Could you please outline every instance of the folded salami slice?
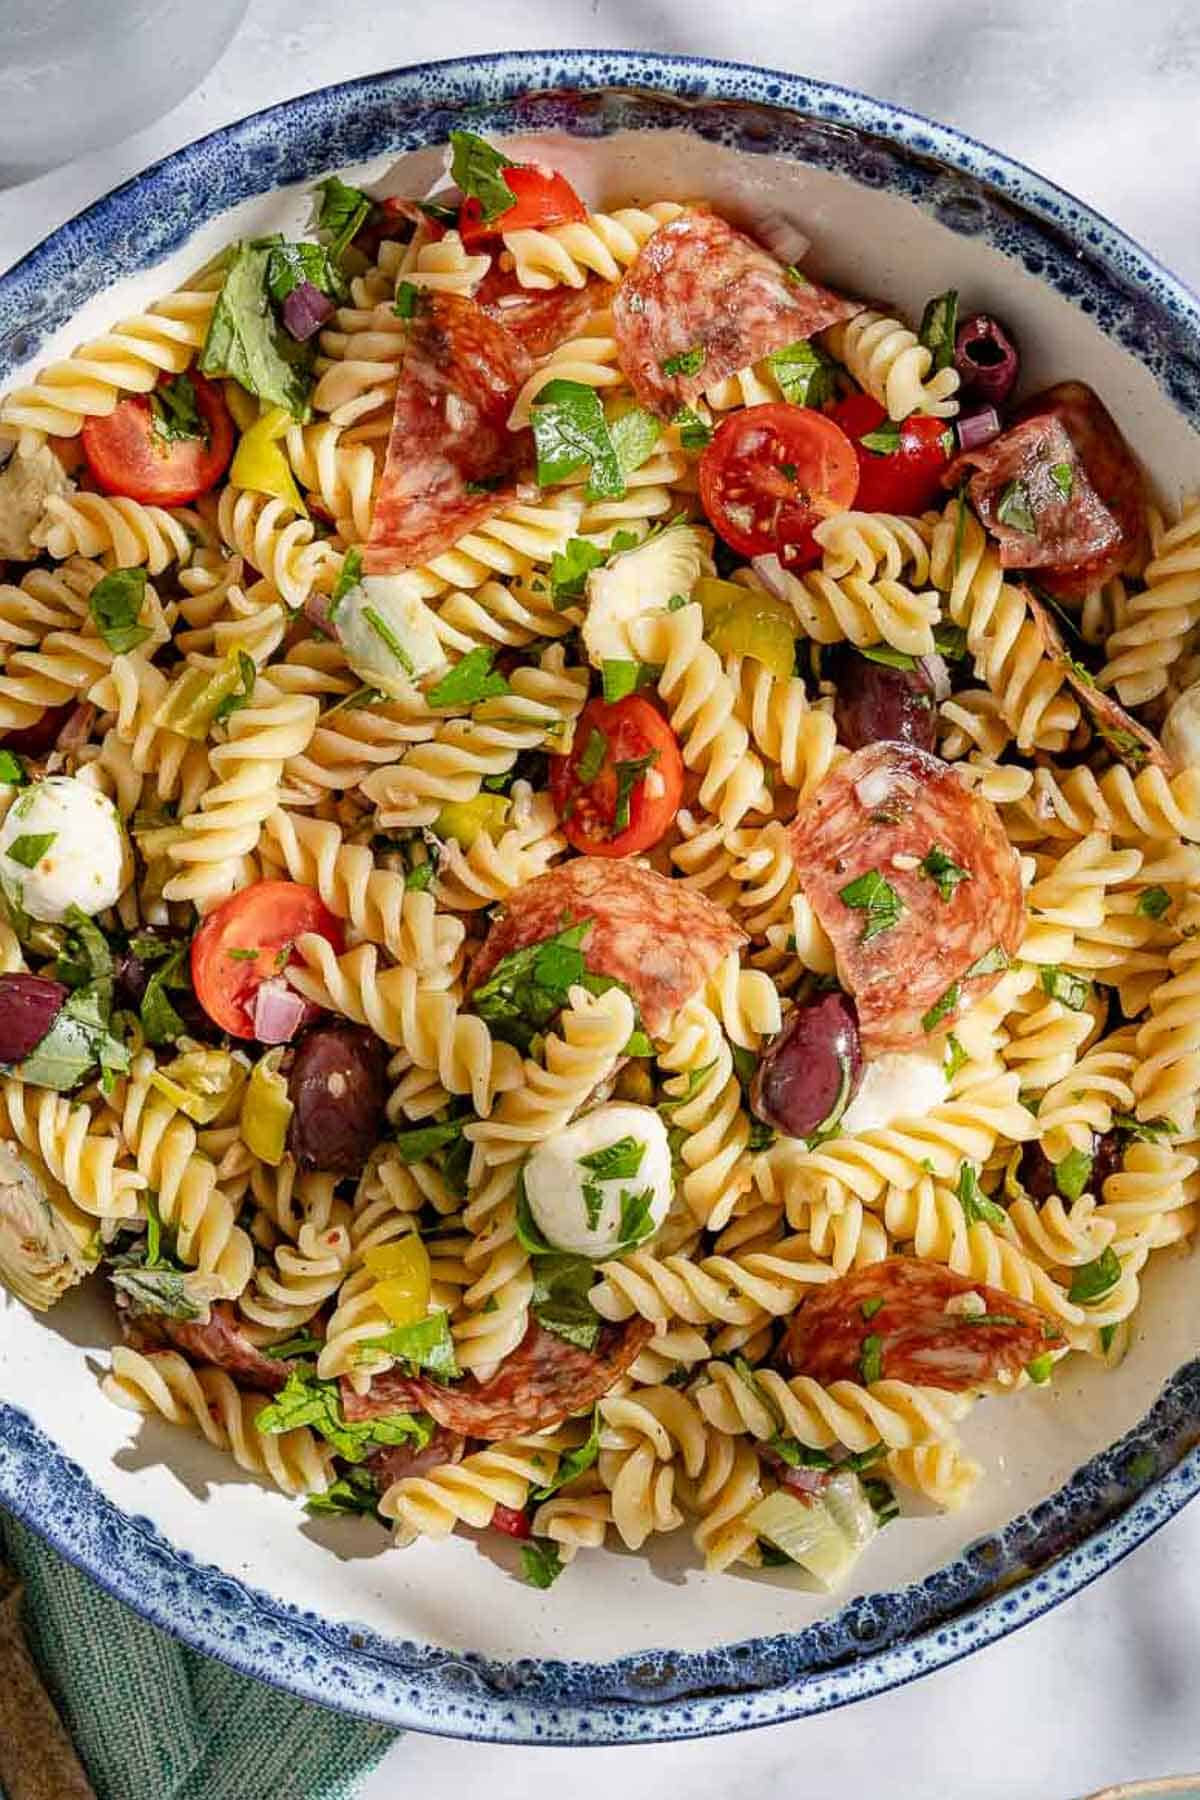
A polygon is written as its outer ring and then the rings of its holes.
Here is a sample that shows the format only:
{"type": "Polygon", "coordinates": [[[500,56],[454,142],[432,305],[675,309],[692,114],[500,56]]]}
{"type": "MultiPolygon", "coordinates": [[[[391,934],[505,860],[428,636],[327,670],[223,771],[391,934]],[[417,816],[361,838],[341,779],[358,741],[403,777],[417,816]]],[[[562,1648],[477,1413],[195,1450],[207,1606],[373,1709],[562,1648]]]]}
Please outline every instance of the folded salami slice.
{"type": "Polygon", "coordinates": [[[401,1409],[424,1410],[449,1431],[490,1441],[546,1429],[593,1406],[628,1368],[653,1333],[653,1325],[637,1317],[622,1325],[602,1325],[595,1351],[582,1350],[531,1320],[524,1338],[486,1382],[472,1378],[451,1387],[422,1377],[408,1377],[394,1370],[373,1378],[367,1395],[357,1395],[348,1382],[343,1382],[342,1404],[348,1422],[357,1422],[401,1409]]]}
{"type": "Polygon", "coordinates": [[[1169,774],[1173,765],[1159,742],[1149,730],[1123,709],[1112,695],[1099,688],[1089,672],[1068,653],[1060,630],[1048,605],[1026,589],[1025,596],[1048,658],[1059,666],[1100,736],[1119,759],[1135,771],[1151,763],[1169,774]]]}
{"type": "Polygon", "coordinates": [[[1032,1360],[1063,1343],[1057,1329],[1036,1307],[943,1267],[908,1257],[891,1256],[815,1289],[790,1323],[784,1354],[793,1371],[826,1385],[843,1379],[864,1383],[890,1379],[957,1392],[1018,1375],[1032,1360]],[[972,1314],[957,1308],[963,1296],[976,1295],[983,1306],[972,1314]]]}
{"type": "Polygon", "coordinates": [[[208,1323],[178,1320],[159,1315],[139,1314],[125,1335],[138,1348],[168,1341],[197,1363],[211,1365],[224,1370],[244,1385],[273,1394],[284,1387],[293,1364],[286,1360],[267,1357],[246,1335],[230,1302],[215,1302],[208,1323]]]}
{"type": "Polygon", "coordinates": [[[641,403],[666,418],[693,401],[711,384],[862,310],[861,305],[788,271],[764,249],[712,213],[688,210],[651,235],[617,289],[612,308],[620,363],[641,403]]]}
{"type": "Polygon", "coordinates": [[[496,260],[474,297],[484,312],[513,335],[532,358],[540,358],[571,337],[578,334],[591,317],[611,304],[614,291],[612,284],[593,279],[580,289],[562,286],[546,290],[532,290],[521,287],[515,270],[503,270],[496,260]]]}
{"type": "Polygon", "coordinates": [[[433,558],[511,499],[517,468],[531,454],[527,435],[509,432],[506,421],[517,393],[532,368],[531,358],[516,336],[471,300],[451,294],[423,294],[408,328],[388,448],[364,558],[365,572],[376,575],[395,573],[433,558]]]}
{"type": "Polygon", "coordinates": [[[969,495],[980,517],[998,542],[1000,561],[1004,567],[1037,569],[1046,589],[1065,598],[1082,598],[1124,567],[1142,540],[1145,495],[1141,474],[1112,418],[1092,390],[1082,384],[1068,381],[1033,397],[1021,410],[1011,428],[982,448],[962,453],[943,476],[946,486],[957,486],[970,469],[969,495]]]}
{"type": "Polygon", "coordinates": [[[867,1057],[920,1047],[993,988],[1023,936],[1025,910],[1017,856],[991,803],[965,788],[947,763],[908,744],[881,742],[866,746],[835,768],[799,812],[789,832],[800,884],[834,945],[839,980],[856,1002],[862,1046],[867,1057]]]}
{"type": "Polygon", "coordinates": [[[380,1448],[367,1457],[364,1466],[375,1479],[381,1494],[394,1483],[403,1479],[413,1479],[427,1475],[434,1469],[446,1463],[457,1463],[463,1456],[466,1439],[461,1435],[438,1426],[425,1446],[419,1448],[411,1443],[380,1448]]]}
{"type": "Polygon", "coordinates": [[[624,860],[580,857],[543,875],[512,895],[501,918],[493,925],[470,972],[469,992],[482,984],[504,956],[555,935],[568,924],[591,921],[581,948],[588,971],[617,979],[630,989],[648,1033],[661,1036],[680,1007],[695,993],[728,952],[745,941],[745,935],[728,914],[700,894],[641,865],[624,860]]]}

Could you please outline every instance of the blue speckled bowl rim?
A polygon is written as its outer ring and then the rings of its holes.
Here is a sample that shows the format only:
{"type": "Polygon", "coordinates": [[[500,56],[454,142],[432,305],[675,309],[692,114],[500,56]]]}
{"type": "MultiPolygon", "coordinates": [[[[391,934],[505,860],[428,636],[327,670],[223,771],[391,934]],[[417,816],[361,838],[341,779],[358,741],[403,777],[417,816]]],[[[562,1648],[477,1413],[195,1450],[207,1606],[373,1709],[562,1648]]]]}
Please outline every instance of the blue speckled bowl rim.
{"type": "MultiPolygon", "coordinates": [[[[125,1515],[21,1410],[0,1401],[0,1500],[109,1592],[192,1646],[305,1699],[404,1728],[493,1741],[571,1744],[654,1741],[732,1731],[815,1713],[897,1686],[1001,1637],[1078,1591],[1138,1546],[1200,1490],[1200,1361],[1178,1370],[1144,1420],[1045,1501],[919,1584],[892,1594],[868,1595],[803,1631],[700,1652],[650,1651],[599,1664],[535,1660],[500,1663],[466,1652],[402,1643],[289,1606],[173,1548],[150,1521],[125,1515]]],[[[753,66],[642,52],[568,50],[488,54],[398,70],[302,96],[215,132],[160,162],[63,225],[0,279],[0,378],[33,355],[40,340],[94,293],[175,250],[203,222],[244,197],[394,149],[401,121],[423,142],[444,137],[448,113],[468,104],[481,126],[550,91],[645,90],[690,103],[746,102],[780,108],[822,129],[847,127],[848,146],[867,136],[900,163],[956,170],[993,195],[1036,238],[1045,231],[1085,246],[1088,288],[1055,282],[1094,315],[1097,286],[1109,295],[1102,327],[1153,366],[1177,405],[1200,420],[1195,384],[1169,380],[1171,352],[1193,369],[1200,337],[1200,299],[1123,233],[1044,178],[959,132],[840,87],[753,66]],[[287,144],[319,125],[320,161],[288,159],[287,144]],[[1125,312],[1141,295],[1148,309],[1131,339],[1125,312]],[[397,131],[381,130],[372,108],[391,108],[397,131]],[[371,142],[355,139],[358,117],[370,121],[371,142]]]]}

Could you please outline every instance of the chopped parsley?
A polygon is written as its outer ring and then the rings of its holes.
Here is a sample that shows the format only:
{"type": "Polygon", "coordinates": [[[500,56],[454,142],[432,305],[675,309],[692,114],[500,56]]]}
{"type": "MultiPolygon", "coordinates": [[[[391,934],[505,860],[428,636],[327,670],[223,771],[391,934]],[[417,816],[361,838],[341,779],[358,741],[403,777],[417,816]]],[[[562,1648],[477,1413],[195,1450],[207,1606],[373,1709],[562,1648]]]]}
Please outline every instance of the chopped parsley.
{"type": "Polygon", "coordinates": [[[612,704],[634,693],[640,684],[641,666],[637,661],[620,659],[604,660],[602,667],[602,677],[603,697],[606,703],[612,704]]]}
{"type": "Polygon", "coordinates": [[[894,454],[899,450],[901,442],[901,426],[897,421],[887,420],[872,430],[862,435],[858,441],[867,450],[877,455],[886,456],[894,454]]]}
{"type": "Polygon", "coordinates": [[[558,1544],[552,1540],[534,1539],[521,1545],[520,1554],[523,1575],[526,1582],[537,1589],[549,1589],[564,1570],[558,1544]]]}
{"type": "Polygon", "coordinates": [[[1076,1012],[1083,1011],[1091,994],[1091,982],[1069,972],[1056,965],[1044,965],[1041,970],[1041,986],[1048,996],[1059,1001],[1069,1009],[1076,1012]]]}
{"type": "Polygon", "coordinates": [[[989,1225],[1003,1227],[1007,1222],[1007,1216],[1002,1208],[983,1193],[979,1185],[978,1172],[974,1164],[964,1160],[960,1167],[956,1190],[956,1194],[963,1212],[965,1222],[968,1227],[981,1221],[989,1225]]]}
{"type": "Polygon", "coordinates": [[[934,1031],[943,1019],[949,1015],[958,1005],[961,998],[961,987],[958,981],[951,983],[935,1003],[923,1014],[921,1022],[923,1031],[928,1034],[934,1031]]]}
{"type": "Polygon", "coordinates": [[[690,377],[699,373],[706,361],[706,350],[701,344],[684,351],[677,353],[667,358],[660,363],[661,372],[668,377],[690,377]]]}
{"type": "Polygon", "coordinates": [[[504,170],[513,162],[476,133],[460,129],[449,132],[452,147],[451,178],[465,197],[478,201],[482,221],[489,222],[510,209],[516,203],[516,196],[504,176],[504,170]]]}
{"type": "Polygon", "coordinates": [[[404,280],[398,284],[393,311],[397,317],[408,320],[415,316],[421,300],[421,290],[412,282],[404,280]]]}
{"type": "Polygon", "coordinates": [[[1161,919],[1171,908],[1172,902],[1169,892],[1161,886],[1153,886],[1143,890],[1139,895],[1136,909],[1139,914],[1155,920],[1161,919]]]}
{"type": "Polygon", "coordinates": [[[1092,1174],[1094,1159],[1092,1155],[1077,1149],[1072,1149],[1058,1162],[1054,1164],[1055,1185],[1059,1193],[1068,1200],[1075,1201],[1086,1191],[1092,1174]]]}
{"type": "Polygon", "coordinates": [[[150,628],[138,623],[146,588],[146,568],[140,567],[114,570],[100,579],[92,589],[88,602],[91,619],[107,648],[117,655],[123,654],[141,645],[152,636],[150,628]]]}
{"type": "Polygon", "coordinates": [[[59,834],[55,831],[37,834],[24,834],[15,838],[6,850],[7,857],[27,869],[32,870],[46,853],[51,849],[59,834]]]}
{"type": "Polygon", "coordinates": [[[940,371],[952,366],[954,361],[958,306],[958,292],[953,288],[929,300],[924,310],[918,333],[920,343],[931,353],[933,371],[940,371]]]}
{"type": "Polygon", "coordinates": [[[575,774],[580,783],[585,786],[591,785],[599,775],[604,763],[608,750],[608,739],[605,733],[593,726],[590,731],[588,739],[576,765],[575,774]]]}
{"type": "Polygon", "coordinates": [[[1019,480],[1011,480],[1002,490],[996,510],[996,515],[998,522],[1026,535],[1036,536],[1036,526],[1029,494],[1025,484],[1019,480]]]}
{"type": "Polygon", "coordinates": [[[692,408],[684,407],[677,412],[672,422],[678,430],[682,448],[689,451],[703,451],[711,441],[713,434],[711,426],[692,408]]]}
{"type": "Polygon", "coordinates": [[[658,761],[660,753],[658,749],[653,749],[641,757],[617,761],[615,765],[616,783],[616,795],[614,811],[614,826],[619,832],[627,829],[630,823],[632,794],[639,781],[644,781],[647,771],[658,761]]]}
{"type": "Polygon", "coordinates": [[[860,941],[864,943],[894,927],[899,921],[905,909],[901,898],[877,869],[870,869],[839,890],[839,897],[846,906],[865,913],[866,917],[860,941]]]}
{"type": "Polygon", "coordinates": [[[970,873],[957,865],[943,848],[934,843],[919,864],[918,873],[934,882],[942,900],[947,902],[951,900],[957,887],[962,881],[971,879],[970,873]]]}
{"type": "Polygon", "coordinates": [[[493,671],[494,650],[481,646],[470,651],[427,692],[426,699],[431,707],[467,708],[487,699],[510,693],[509,684],[501,674],[493,671]]]}
{"type": "Polygon", "coordinates": [[[1068,1297],[1073,1304],[1092,1304],[1106,1296],[1120,1281],[1122,1274],[1121,1263],[1110,1245],[1097,1258],[1075,1270],[1068,1292],[1068,1297]]]}

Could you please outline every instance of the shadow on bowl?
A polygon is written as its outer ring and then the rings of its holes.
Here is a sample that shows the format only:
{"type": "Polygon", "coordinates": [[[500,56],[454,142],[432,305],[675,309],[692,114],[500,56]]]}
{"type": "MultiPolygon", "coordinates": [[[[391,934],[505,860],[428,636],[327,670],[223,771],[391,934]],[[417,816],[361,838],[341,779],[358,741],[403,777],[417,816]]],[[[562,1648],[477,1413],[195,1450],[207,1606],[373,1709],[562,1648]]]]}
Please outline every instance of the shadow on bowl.
{"type": "Polygon", "coordinates": [[[1174,1777],[1120,1784],[1105,1788],[1083,1798],[1083,1800],[1163,1800],[1170,1795],[1175,1800],[1200,1800],[1200,1775],[1183,1775],[1174,1777]]]}

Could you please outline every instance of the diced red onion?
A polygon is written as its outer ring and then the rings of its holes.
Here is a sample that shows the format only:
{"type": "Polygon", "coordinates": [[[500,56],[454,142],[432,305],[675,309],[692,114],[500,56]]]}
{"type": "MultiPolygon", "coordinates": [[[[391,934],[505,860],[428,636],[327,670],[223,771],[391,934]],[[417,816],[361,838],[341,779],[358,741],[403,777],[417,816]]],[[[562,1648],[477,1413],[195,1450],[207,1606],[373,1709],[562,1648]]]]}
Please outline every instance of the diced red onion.
{"type": "Polygon", "coordinates": [[[304,613],[308,620],[328,636],[336,636],[335,625],[329,614],[331,599],[330,595],[312,590],[304,603],[304,613]]]}
{"type": "Polygon", "coordinates": [[[15,972],[0,975],[0,1063],[13,1064],[21,1062],[48,1033],[67,997],[68,990],[61,984],[48,978],[15,972]]]}
{"type": "Polygon", "coordinates": [[[255,993],[253,1020],[255,1037],[260,1042],[273,1045],[291,1041],[302,1024],[313,1011],[306,999],[287,984],[282,978],[273,977],[260,984],[255,993]]]}
{"type": "Polygon", "coordinates": [[[959,447],[964,451],[976,449],[991,441],[1000,434],[1002,428],[999,416],[994,407],[988,406],[978,411],[958,418],[956,425],[959,447]]]}
{"type": "Polygon", "coordinates": [[[293,288],[283,301],[282,312],[284,325],[293,338],[300,342],[308,341],[334,311],[333,301],[312,283],[306,281],[293,288]]]}
{"type": "Polygon", "coordinates": [[[801,1466],[793,1467],[786,1465],[778,1471],[779,1485],[802,1498],[807,1499],[820,1493],[828,1484],[831,1478],[830,1472],[822,1469],[801,1466]]]}
{"type": "Polygon", "coordinates": [[[775,552],[752,557],[751,567],[762,582],[765,589],[776,598],[790,603],[789,577],[775,552]]]}
{"type": "Polygon", "coordinates": [[[939,703],[947,698],[951,691],[952,685],[947,663],[940,653],[935,652],[918,658],[918,665],[928,678],[934,699],[939,703]]]}
{"type": "Polygon", "coordinates": [[[782,213],[772,211],[753,221],[753,230],[759,241],[763,244],[785,265],[798,265],[810,246],[810,239],[791,218],[782,213]]]}

